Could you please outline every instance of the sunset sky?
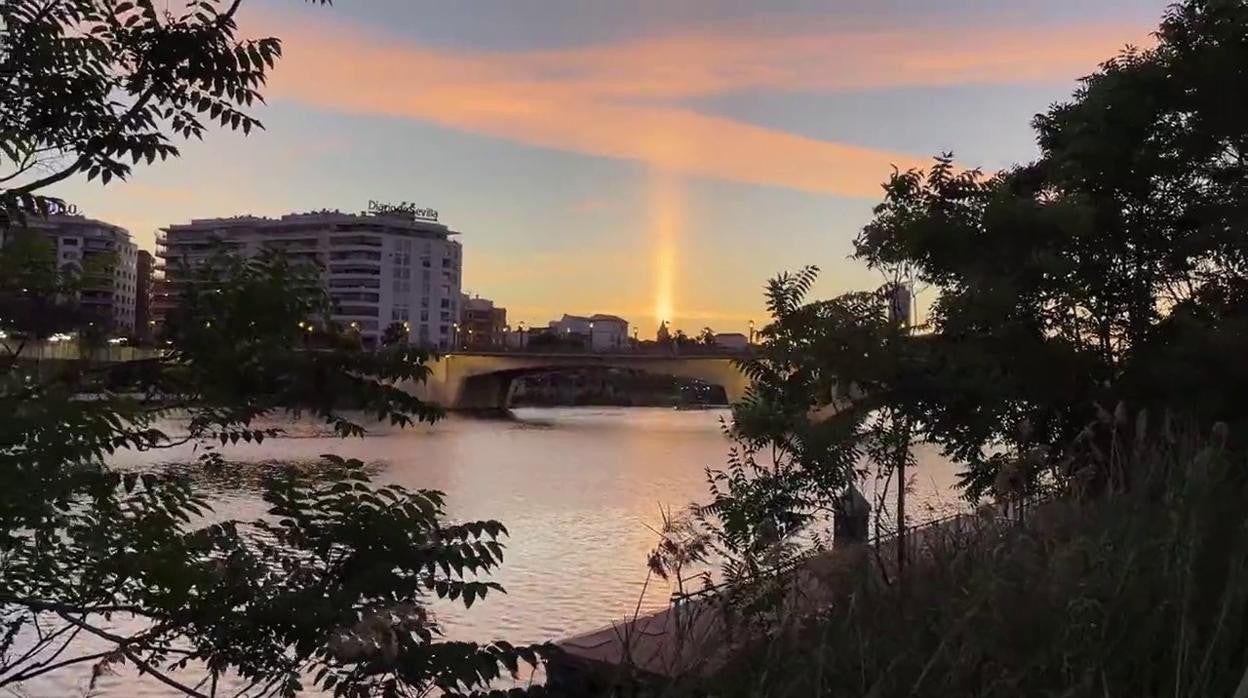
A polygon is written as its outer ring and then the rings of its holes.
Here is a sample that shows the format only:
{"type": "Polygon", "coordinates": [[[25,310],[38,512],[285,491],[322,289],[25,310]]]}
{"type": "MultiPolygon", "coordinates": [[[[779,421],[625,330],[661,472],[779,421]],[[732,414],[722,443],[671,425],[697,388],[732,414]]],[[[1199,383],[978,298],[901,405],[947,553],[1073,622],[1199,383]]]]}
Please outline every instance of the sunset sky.
{"type": "Polygon", "coordinates": [[[465,245],[464,288],[507,306],[511,323],[541,324],[564,313],[619,313],[650,335],[661,317],[689,330],[743,331],[751,318],[764,323],[761,290],[768,276],[813,262],[824,268],[819,295],[878,285],[878,278],[846,257],[891,168],[923,165],[935,152],[954,150],[961,164],[993,170],[1035,155],[1029,121],[1124,44],[1147,44],[1165,0],[920,0],[730,1],[684,0],[336,0],[332,7],[314,7],[295,0],[247,0],[238,20],[245,35],[282,37],[286,54],[266,89],[269,103],[255,112],[268,129],[250,137],[218,131],[184,148],[182,159],[136,170],[130,181],[106,186],[76,180],[54,190],[89,215],[125,226],[149,250],[158,227],[196,217],[279,214],[325,208],[361,211],[370,199],[411,202],[439,209],[465,245]]]}

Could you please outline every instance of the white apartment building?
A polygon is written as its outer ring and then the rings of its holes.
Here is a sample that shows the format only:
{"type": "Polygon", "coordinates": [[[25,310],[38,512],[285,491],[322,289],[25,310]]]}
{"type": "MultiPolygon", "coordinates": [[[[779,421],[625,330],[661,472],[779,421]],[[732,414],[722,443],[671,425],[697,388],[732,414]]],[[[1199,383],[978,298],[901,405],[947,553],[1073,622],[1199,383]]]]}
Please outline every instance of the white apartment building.
{"type": "MultiPolygon", "coordinates": [[[[76,300],[81,309],[98,318],[107,332],[120,335],[133,333],[135,324],[137,274],[136,270],[137,248],[126,229],[101,221],[74,214],[52,214],[45,218],[29,217],[25,228],[49,241],[54,249],[58,265],[63,270],[72,270],[76,275],[90,259],[110,255],[111,271],[107,278],[91,277],[84,278],[76,300]]],[[[9,238],[22,234],[22,229],[15,226],[7,232],[0,231],[0,244],[6,244],[9,238]]]]}
{"type": "Polygon", "coordinates": [[[157,240],[157,256],[162,260],[165,272],[163,293],[159,292],[152,311],[159,321],[176,301],[177,275],[181,261],[192,267],[212,254],[218,244],[243,255],[255,255],[265,248],[282,250],[292,259],[321,265],[326,290],[334,304],[334,322],[358,330],[365,345],[375,345],[390,324],[403,323],[408,333],[408,343],[445,349],[451,346],[459,311],[462,265],[462,246],[451,237],[459,233],[436,221],[436,211],[386,208],[385,212],[352,214],[335,211],[290,214],[275,218],[247,216],[193,220],[188,224],[168,226],[157,240]]]}

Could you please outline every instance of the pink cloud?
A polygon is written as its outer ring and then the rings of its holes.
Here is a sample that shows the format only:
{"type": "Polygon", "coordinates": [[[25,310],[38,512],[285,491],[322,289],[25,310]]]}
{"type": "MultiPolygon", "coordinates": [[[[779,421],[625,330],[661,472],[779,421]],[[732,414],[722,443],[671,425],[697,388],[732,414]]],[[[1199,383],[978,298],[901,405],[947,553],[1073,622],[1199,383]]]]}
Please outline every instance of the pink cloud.
{"type": "Polygon", "coordinates": [[[936,42],[927,32],[842,31],[834,27],[800,26],[785,32],[753,33],[735,26],[563,50],[500,53],[453,51],[395,42],[319,19],[259,16],[259,25],[284,39],[285,55],[270,85],[270,96],[343,112],[409,118],[528,145],[641,162],[677,173],[841,195],[874,197],[891,166],[924,166],[928,157],[815,139],[707,114],[672,103],[678,99],[748,90],[827,91],[906,86],[1070,80],[1089,71],[1123,44],[1145,36],[1143,28],[1114,25],[1084,25],[1008,31],[973,27],[943,33],[936,42]]]}

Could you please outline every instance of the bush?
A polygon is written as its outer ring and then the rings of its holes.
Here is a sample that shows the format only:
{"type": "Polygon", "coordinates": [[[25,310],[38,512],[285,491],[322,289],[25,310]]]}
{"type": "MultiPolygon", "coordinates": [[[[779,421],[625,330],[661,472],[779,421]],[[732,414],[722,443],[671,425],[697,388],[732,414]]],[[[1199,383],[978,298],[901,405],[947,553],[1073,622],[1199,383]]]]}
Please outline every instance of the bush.
{"type": "Polygon", "coordinates": [[[1248,673],[1248,516],[1248,456],[1225,448],[1225,429],[1217,429],[1210,440],[1158,436],[1137,443],[1118,465],[1131,468],[1133,487],[1091,498],[1074,494],[1033,507],[1021,525],[981,517],[969,534],[927,536],[902,585],[888,584],[872,565],[864,566],[853,592],[817,617],[775,629],[767,640],[747,648],[713,683],[714,695],[789,696],[1177,696],[1231,696],[1248,673]]]}

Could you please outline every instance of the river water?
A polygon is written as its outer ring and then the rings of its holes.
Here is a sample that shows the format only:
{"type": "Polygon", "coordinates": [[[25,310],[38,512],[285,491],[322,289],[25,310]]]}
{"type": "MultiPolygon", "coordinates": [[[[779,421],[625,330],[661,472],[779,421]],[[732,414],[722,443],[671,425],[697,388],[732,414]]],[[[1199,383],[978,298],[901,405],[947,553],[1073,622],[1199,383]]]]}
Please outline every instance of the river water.
{"type": "MultiPolygon", "coordinates": [[[[662,506],[676,511],[707,498],[705,467],[722,467],[730,444],[720,428],[728,410],[678,411],[667,408],[529,408],[515,410],[513,420],[491,420],[451,417],[437,424],[406,429],[377,428],[364,438],[340,440],[309,424],[292,425],[290,437],[228,447],[224,452],[231,461],[260,464],[313,460],[328,452],[374,464],[377,481],[445,491],[449,517],[460,520],[494,518],[510,529],[503,567],[490,578],[506,587],[507,595],[491,595],[468,611],[439,603],[433,608],[451,638],[521,642],[555,640],[596,629],[632,615],[640,600],[643,610],[665,606],[671,591],[652,582],[643,598],[647,553],[654,547],[662,506]]],[[[957,506],[952,489],[956,468],[932,449],[919,446],[912,498],[916,519],[957,506]]],[[[216,517],[251,519],[263,514],[263,506],[252,487],[235,479],[225,482],[205,481],[212,492],[216,517]]],[[[93,696],[165,695],[167,691],[153,681],[120,676],[105,680],[93,696]]],[[[188,450],[150,454],[119,454],[116,465],[136,468],[175,467],[194,458],[188,450]]],[[[82,695],[83,676],[69,674],[25,687],[28,696],[82,695]]]]}

